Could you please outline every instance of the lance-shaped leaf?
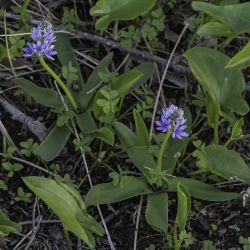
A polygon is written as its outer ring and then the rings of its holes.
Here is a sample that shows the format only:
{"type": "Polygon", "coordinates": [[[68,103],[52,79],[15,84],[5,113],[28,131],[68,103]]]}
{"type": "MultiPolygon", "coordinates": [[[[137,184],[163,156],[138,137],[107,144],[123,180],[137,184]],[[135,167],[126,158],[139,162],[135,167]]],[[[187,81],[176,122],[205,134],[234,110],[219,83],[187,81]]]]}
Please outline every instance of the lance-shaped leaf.
{"type": "Polygon", "coordinates": [[[131,70],[122,74],[118,77],[116,82],[111,86],[112,90],[116,90],[118,92],[118,96],[121,97],[127,94],[137,82],[141,79],[143,75],[140,71],[135,70],[131,70]]]}
{"type": "Polygon", "coordinates": [[[44,140],[38,147],[35,151],[36,154],[46,161],[50,161],[57,157],[67,142],[69,137],[71,133],[70,129],[65,125],[61,127],[59,127],[55,126],[44,140]]]}
{"type": "Polygon", "coordinates": [[[236,177],[250,184],[250,169],[239,154],[233,150],[228,150],[225,146],[219,145],[209,145],[203,149],[199,155],[199,160],[197,164],[200,168],[205,169],[210,172],[221,177],[228,179],[236,177]]]}
{"type": "Polygon", "coordinates": [[[191,198],[188,190],[183,184],[179,183],[177,185],[177,193],[178,207],[177,211],[176,222],[181,231],[185,230],[186,222],[190,211],[191,205],[191,198]]]}
{"type": "Polygon", "coordinates": [[[178,178],[169,178],[168,183],[168,191],[171,192],[176,192],[178,183],[180,183],[186,186],[187,187],[189,191],[191,196],[198,199],[210,201],[225,201],[235,199],[241,196],[239,195],[241,194],[230,192],[224,192],[219,189],[216,188],[211,185],[205,183],[194,179],[184,178],[176,177],[178,178]]]}
{"type": "Polygon", "coordinates": [[[16,85],[22,88],[22,89],[25,93],[33,98],[34,98],[34,100],[43,105],[52,108],[59,108],[62,106],[62,102],[59,95],[55,90],[46,88],[40,87],[36,85],[32,82],[26,79],[22,78],[18,78],[12,80],[16,85]]]}
{"type": "Polygon", "coordinates": [[[6,214],[0,209],[0,237],[4,237],[9,235],[10,233],[14,233],[21,232],[22,228],[21,225],[18,224],[10,220],[6,214]]]}
{"type": "Polygon", "coordinates": [[[154,228],[158,230],[166,233],[167,232],[168,224],[168,194],[165,192],[162,193],[149,195],[147,197],[147,204],[145,216],[148,224],[150,224],[154,228]]]}
{"type": "Polygon", "coordinates": [[[117,20],[130,20],[134,19],[140,15],[144,15],[145,14],[154,6],[157,1],[155,0],[99,0],[90,10],[90,14],[93,16],[99,16],[101,15],[102,17],[98,19],[95,25],[96,29],[105,30],[112,21],[117,20]]]}
{"type": "MultiPolygon", "coordinates": [[[[56,33],[56,38],[55,49],[57,52],[57,56],[62,66],[63,65],[68,65],[70,61],[71,63],[71,65],[75,68],[77,69],[78,78],[77,82],[80,86],[81,89],[84,85],[84,82],[78,62],[69,39],[68,35],[63,33],[56,33]]],[[[71,88],[71,86],[67,86],[70,88],[71,88]]]]}
{"type": "Polygon", "coordinates": [[[238,52],[233,58],[231,58],[226,67],[227,68],[238,68],[240,69],[245,68],[250,66],[250,42],[248,42],[243,49],[238,52]]]}
{"type": "Polygon", "coordinates": [[[133,68],[133,70],[141,72],[143,75],[134,85],[132,89],[138,88],[149,79],[150,79],[150,78],[154,72],[155,69],[155,65],[153,63],[149,62],[145,62],[133,68]]]}
{"type": "Polygon", "coordinates": [[[96,93],[101,83],[101,80],[99,76],[100,72],[104,72],[109,66],[112,61],[113,57],[113,53],[110,53],[104,57],[98,64],[88,79],[86,83],[82,89],[77,96],[77,100],[80,106],[84,108],[85,108],[88,106],[91,99],[94,93],[95,94],[96,93]]]}
{"type": "Polygon", "coordinates": [[[95,241],[92,235],[93,231],[101,236],[105,233],[103,229],[87,212],[83,201],[80,197],[80,194],[73,188],[65,184],[60,184],[53,180],[47,178],[35,176],[32,176],[23,178],[26,185],[40,198],[44,201],[47,205],[59,218],[65,228],[73,233],[84,241],[90,248],[94,248],[95,244],[95,241]]]}
{"type": "Polygon", "coordinates": [[[226,110],[230,110],[238,113],[242,115],[246,114],[249,110],[249,107],[247,103],[243,98],[242,93],[245,88],[245,83],[244,78],[240,70],[236,69],[225,69],[225,67],[229,61],[229,57],[220,52],[213,49],[202,47],[197,47],[189,50],[184,54],[188,61],[191,69],[198,81],[202,86],[208,93],[212,99],[217,102],[220,106],[226,110]]]}
{"type": "Polygon", "coordinates": [[[213,4],[202,2],[197,1],[193,1],[192,4],[193,9],[197,11],[201,11],[212,17],[214,19],[220,22],[229,28],[232,33],[236,35],[239,34],[245,33],[249,33],[250,31],[250,21],[249,17],[250,7],[250,3],[235,4],[231,5],[219,6],[213,4]]]}
{"type": "Polygon", "coordinates": [[[149,134],[145,123],[138,111],[134,109],[133,111],[134,121],[135,119],[136,130],[136,134],[138,142],[142,146],[150,146],[151,144],[149,137],[149,134]]]}
{"type": "Polygon", "coordinates": [[[125,200],[139,195],[146,194],[151,192],[150,188],[148,186],[146,179],[142,177],[124,176],[122,182],[115,186],[112,182],[110,183],[99,184],[93,187],[88,193],[85,200],[87,206],[101,204],[108,204],[117,202],[125,200]]]}
{"type": "Polygon", "coordinates": [[[142,145],[141,141],[137,138],[135,134],[126,126],[123,124],[119,122],[114,122],[114,127],[117,132],[119,139],[121,142],[124,150],[125,150],[133,164],[137,167],[139,171],[143,173],[146,177],[148,174],[148,169],[151,168],[155,168],[156,164],[156,163],[152,155],[148,152],[147,147],[148,149],[147,145],[142,145]]]}

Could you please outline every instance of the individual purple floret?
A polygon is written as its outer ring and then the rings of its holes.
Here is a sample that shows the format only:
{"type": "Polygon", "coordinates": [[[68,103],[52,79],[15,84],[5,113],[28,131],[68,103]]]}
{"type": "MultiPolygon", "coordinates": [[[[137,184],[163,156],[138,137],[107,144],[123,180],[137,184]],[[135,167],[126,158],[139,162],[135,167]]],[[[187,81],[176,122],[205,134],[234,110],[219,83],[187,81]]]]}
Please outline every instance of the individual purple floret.
{"type": "Polygon", "coordinates": [[[156,121],[157,129],[156,127],[157,130],[165,133],[166,132],[170,129],[172,129],[172,137],[175,138],[182,139],[182,137],[188,137],[189,135],[183,130],[185,130],[187,126],[185,125],[186,119],[183,118],[184,113],[182,109],[172,104],[167,108],[163,108],[162,111],[161,119],[158,121],[156,121]]]}
{"type": "Polygon", "coordinates": [[[38,25],[38,27],[33,27],[31,31],[31,37],[33,41],[33,43],[27,43],[27,45],[23,50],[25,54],[23,55],[26,57],[30,57],[34,55],[40,56],[44,56],[51,60],[54,60],[53,56],[57,54],[54,50],[54,44],[56,40],[56,37],[51,23],[45,20],[38,25]]]}

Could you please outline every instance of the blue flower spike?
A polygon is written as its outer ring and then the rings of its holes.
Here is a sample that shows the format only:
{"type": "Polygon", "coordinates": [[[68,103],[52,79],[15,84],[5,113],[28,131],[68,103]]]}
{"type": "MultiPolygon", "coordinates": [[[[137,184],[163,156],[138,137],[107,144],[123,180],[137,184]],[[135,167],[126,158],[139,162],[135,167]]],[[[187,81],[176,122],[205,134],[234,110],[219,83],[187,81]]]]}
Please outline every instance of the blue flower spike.
{"type": "Polygon", "coordinates": [[[183,115],[184,115],[184,111],[176,106],[172,104],[167,108],[163,108],[162,110],[162,114],[160,120],[156,121],[157,128],[155,129],[164,133],[165,133],[171,129],[172,131],[172,137],[175,138],[182,139],[183,137],[187,137],[190,135],[184,131],[186,129],[187,125],[185,125],[186,121],[186,120],[183,115]]]}
{"type": "Polygon", "coordinates": [[[31,31],[31,37],[33,41],[33,43],[27,43],[27,46],[23,49],[24,53],[24,57],[30,57],[34,55],[41,56],[45,56],[47,59],[54,60],[53,56],[57,54],[55,50],[54,49],[54,44],[56,40],[56,38],[54,30],[52,24],[46,20],[42,20],[38,26],[39,27],[33,27],[31,31]]]}

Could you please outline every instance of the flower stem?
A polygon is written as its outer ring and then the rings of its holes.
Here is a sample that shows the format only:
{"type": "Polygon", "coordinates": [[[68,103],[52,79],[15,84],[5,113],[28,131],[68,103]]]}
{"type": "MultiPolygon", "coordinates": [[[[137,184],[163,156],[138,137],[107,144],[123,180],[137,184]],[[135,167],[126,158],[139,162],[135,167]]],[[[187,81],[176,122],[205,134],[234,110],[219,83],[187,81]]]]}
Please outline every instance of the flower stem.
{"type": "Polygon", "coordinates": [[[160,174],[162,167],[162,162],[165,149],[166,149],[167,143],[172,132],[172,129],[170,129],[166,134],[161,146],[157,162],[157,169],[160,174]]]}
{"type": "Polygon", "coordinates": [[[42,56],[39,57],[39,61],[44,68],[45,69],[46,69],[49,74],[55,79],[58,84],[63,90],[67,97],[73,107],[76,112],[77,110],[77,105],[71,93],[67,87],[57,74],[52,70],[48,64],[47,64],[42,56]]]}

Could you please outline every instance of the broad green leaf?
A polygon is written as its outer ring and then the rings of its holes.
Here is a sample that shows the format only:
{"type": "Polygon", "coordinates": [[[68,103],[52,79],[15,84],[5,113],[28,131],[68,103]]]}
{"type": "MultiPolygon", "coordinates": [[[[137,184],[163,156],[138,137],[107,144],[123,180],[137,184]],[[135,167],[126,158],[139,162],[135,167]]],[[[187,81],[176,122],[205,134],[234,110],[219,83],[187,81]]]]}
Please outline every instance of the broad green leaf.
{"type": "Polygon", "coordinates": [[[86,197],[85,202],[87,206],[101,204],[108,204],[117,202],[125,200],[139,195],[146,194],[150,193],[151,191],[147,184],[147,183],[146,179],[142,177],[124,176],[123,178],[125,178],[122,183],[122,185],[114,185],[113,182],[109,183],[99,184],[93,187],[88,193],[86,197]]]}
{"type": "Polygon", "coordinates": [[[169,178],[168,183],[168,191],[171,192],[176,192],[177,190],[177,186],[178,182],[186,186],[187,187],[189,191],[191,196],[198,199],[209,201],[225,201],[235,199],[240,197],[240,194],[236,193],[228,192],[221,191],[221,190],[216,188],[211,185],[202,182],[194,179],[184,178],[179,177],[175,178],[169,178]]]}
{"type": "Polygon", "coordinates": [[[21,225],[18,224],[10,220],[6,214],[0,209],[0,237],[4,237],[9,235],[11,233],[20,233],[22,229],[21,225]]]}
{"type": "MultiPolygon", "coordinates": [[[[68,65],[70,61],[71,63],[71,65],[78,70],[77,75],[78,73],[78,80],[75,82],[78,83],[80,86],[80,88],[83,88],[84,84],[84,81],[81,72],[81,70],[78,63],[69,39],[68,35],[64,33],[56,33],[56,38],[55,49],[57,52],[57,56],[62,66],[63,65],[68,65]]],[[[67,86],[70,88],[71,88],[71,86],[67,86]]]]}
{"type": "Polygon", "coordinates": [[[150,146],[151,144],[149,137],[149,134],[146,126],[145,123],[140,114],[137,110],[134,109],[133,112],[133,114],[136,126],[136,133],[137,139],[140,145],[143,146],[150,146]]]}
{"type": "Polygon", "coordinates": [[[230,110],[238,113],[242,115],[246,114],[249,110],[249,106],[242,96],[242,93],[245,87],[245,83],[244,78],[240,70],[236,69],[225,69],[225,66],[229,63],[229,58],[222,53],[212,49],[203,47],[197,47],[189,50],[185,53],[185,56],[188,60],[191,69],[193,73],[199,82],[202,86],[208,93],[212,99],[217,102],[220,106],[226,110],[230,110]]]}
{"type": "Polygon", "coordinates": [[[225,24],[218,22],[212,21],[214,22],[209,22],[203,25],[199,28],[197,32],[199,35],[208,36],[226,36],[231,36],[232,34],[231,32],[225,24]]]}
{"type": "Polygon", "coordinates": [[[55,90],[41,87],[39,87],[30,81],[23,78],[18,78],[12,80],[16,85],[22,88],[24,92],[33,98],[39,103],[45,106],[52,108],[59,108],[62,106],[62,102],[59,95],[55,90]]]}
{"type": "Polygon", "coordinates": [[[5,58],[6,54],[6,50],[4,46],[0,44],[0,62],[5,58]]]}
{"type": "Polygon", "coordinates": [[[78,94],[77,96],[77,100],[80,106],[84,108],[86,108],[89,104],[90,101],[94,93],[95,94],[97,92],[99,85],[101,82],[101,80],[99,76],[99,73],[104,71],[105,69],[109,67],[109,65],[112,61],[113,57],[113,53],[110,53],[104,57],[99,63],[88,79],[86,83],[82,89],[78,94]]]}
{"type": "Polygon", "coordinates": [[[57,157],[67,142],[68,139],[71,133],[70,129],[65,125],[66,126],[59,127],[55,126],[44,140],[38,147],[35,151],[35,155],[36,154],[46,161],[50,161],[57,157]]]}
{"type": "Polygon", "coordinates": [[[133,164],[137,167],[140,172],[147,176],[148,172],[148,169],[153,168],[155,168],[156,164],[156,163],[152,155],[148,152],[147,147],[148,146],[142,146],[140,142],[137,138],[135,134],[126,126],[123,124],[119,122],[114,122],[114,127],[117,132],[119,139],[121,142],[123,149],[125,150],[133,164]]]}
{"type": "Polygon", "coordinates": [[[178,207],[177,211],[176,222],[181,231],[185,230],[186,222],[190,211],[191,205],[191,198],[188,190],[183,184],[179,183],[177,185],[177,191],[178,207]]]}
{"type": "Polygon", "coordinates": [[[78,124],[80,128],[83,133],[90,133],[96,131],[97,129],[95,122],[91,114],[90,110],[86,110],[86,111],[80,114],[77,114],[76,116],[78,123],[78,124]]]}
{"type": "Polygon", "coordinates": [[[165,192],[157,194],[149,194],[147,197],[147,204],[145,216],[148,224],[149,224],[154,227],[154,228],[163,232],[167,232],[168,224],[168,194],[165,192]]]}
{"type": "Polygon", "coordinates": [[[92,236],[92,232],[98,233],[99,235],[103,235],[104,231],[93,218],[87,214],[82,198],[79,205],[80,194],[74,188],[70,187],[65,184],[60,184],[53,180],[47,178],[35,176],[31,176],[29,177],[24,177],[23,179],[26,185],[40,198],[44,201],[47,205],[59,218],[65,228],[73,233],[84,241],[89,247],[93,248],[95,245],[94,237],[92,236]],[[92,227],[90,224],[92,221],[92,227]],[[96,227],[93,231],[93,227],[96,227]]]}
{"type": "Polygon", "coordinates": [[[226,68],[238,68],[240,69],[245,68],[250,66],[250,42],[248,42],[246,46],[241,50],[232,58],[230,60],[226,66],[226,68]]]}
{"type": "Polygon", "coordinates": [[[112,86],[112,90],[114,90],[118,91],[118,96],[121,97],[127,94],[139,80],[140,79],[142,78],[143,74],[139,71],[134,70],[130,70],[122,74],[118,77],[116,82],[112,86]]]}
{"type": "Polygon", "coordinates": [[[238,153],[233,150],[228,150],[225,146],[219,145],[210,145],[202,149],[197,165],[201,168],[205,169],[210,172],[221,177],[228,179],[236,177],[250,184],[250,169],[238,153]]]}
{"type": "MultiPolygon", "coordinates": [[[[187,145],[190,140],[189,138],[184,139],[180,140],[174,139],[171,137],[170,137],[167,149],[166,150],[164,159],[163,164],[163,170],[167,170],[168,175],[169,174],[173,174],[175,167],[179,157],[187,145]]],[[[187,121],[186,123],[187,127],[185,130],[188,134],[191,134],[191,130],[192,118],[190,110],[186,107],[183,108],[184,112],[184,116],[187,121]]]]}
{"type": "Polygon", "coordinates": [[[114,134],[112,130],[110,128],[106,127],[101,127],[103,128],[97,129],[99,130],[94,133],[96,137],[101,139],[105,141],[107,144],[112,145],[114,144],[114,134]]]}
{"type": "Polygon", "coordinates": [[[118,20],[130,20],[134,19],[139,16],[145,14],[154,6],[157,1],[158,0],[99,0],[90,10],[90,15],[95,16],[102,16],[102,17],[98,19],[95,25],[96,29],[102,30],[106,30],[111,21],[118,20]]]}
{"type": "Polygon", "coordinates": [[[236,34],[249,33],[250,31],[250,21],[249,17],[250,7],[250,3],[245,3],[230,5],[222,6],[218,6],[211,4],[203,2],[195,1],[193,1],[192,4],[193,9],[197,11],[201,11],[212,17],[228,27],[228,28],[233,34],[238,35],[236,34]]]}

